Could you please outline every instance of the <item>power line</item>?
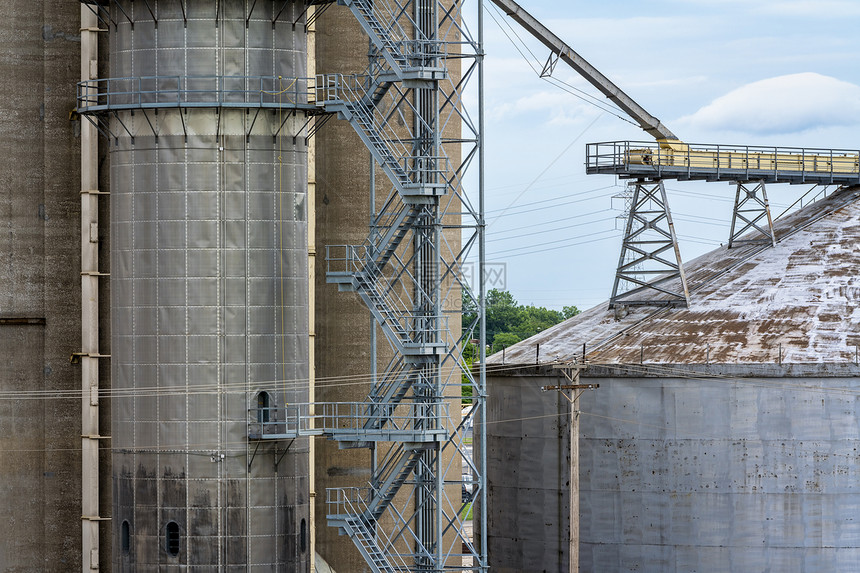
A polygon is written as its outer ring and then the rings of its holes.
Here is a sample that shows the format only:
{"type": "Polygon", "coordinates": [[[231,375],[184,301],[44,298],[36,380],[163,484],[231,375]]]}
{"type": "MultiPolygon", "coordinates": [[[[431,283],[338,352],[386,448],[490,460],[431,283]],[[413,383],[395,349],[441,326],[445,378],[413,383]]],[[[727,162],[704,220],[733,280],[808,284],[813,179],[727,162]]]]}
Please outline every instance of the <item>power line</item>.
{"type": "MultiPolygon", "coordinates": [[[[543,229],[526,233],[522,233],[517,235],[501,237],[495,237],[495,234],[491,234],[490,236],[495,238],[488,238],[487,243],[505,241],[551,233],[584,226],[591,225],[598,223],[605,222],[606,218],[602,218],[596,220],[567,225],[563,227],[557,227],[549,229],[543,229]]],[[[612,209],[603,209],[605,210],[596,211],[575,217],[571,217],[571,219],[612,211],[612,209]]]]}
{"type": "MultiPolygon", "coordinates": [[[[614,185],[607,185],[601,187],[570,193],[555,197],[534,201],[523,207],[565,200],[572,198],[599,192],[617,187],[614,185]]],[[[506,212],[508,211],[513,207],[509,206],[505,208],[494,209],[485,211],[485,214],[489,214],[501,211],[506,212]]],[[[551,204],[548,208],[553,208],[556,206],[551,204]]],[[[518,210],[513,213],[516,214],[518,210]]]]}
{"type": "Polygon", "coordinates": [[[583,245],[600,241],[618,238],[615,230],[602,231],[565,239],[536,244],[494,253],[494,255],[505,255],[506,258],[510,258],[538,253],[542,253],[566,247],[583,245]],[[610,236],[598,237],[598,235],[609,232],[610,236]],[[518,253],[517,251],[523,249],[536,249],[518,253]],[[555,245],[552,249],[544,248],[550,245],[555,245]],[[581,239],[591,239],[589,240],[579,240],[581,239]],[[537,249],[534,247],[542,247],[537,249]]]}
{"type": "MultiPolygon", "coordinates": [[[[604,209],[606,210],[593,211],[585,214],[563,217],[546,221],[541,221],[540,224],[545,225],[567,221],[578,218],[604,212],[605,211],[615,211],[615,209],[604,209]]],[[[492,234],[493,236],[525,229],[532,229],[536,226],[533,224],[525,225],[518,227],[507,228],[500,231],[494,231],[492,234]]]]}
{"type": "Polygon", "coordinates": [[[542,70],[538,69],[524,53],[520,46],[528,52],[534,60],[535,64],[540,65],[540,60],[531,50],[513,26],[507,20],[495,5],[490,4],[500,17],[501,21],[495,17],[492,12],[487,12],[505,36],[536,75],[541,79],[561,90],[606,113],[635,125],[637,125],[622,115],[623,111],[600,98],[555,78],[545,75],[542,70]],[[519,43],[514,40],[508,30],[516,37],[519,43]]]}
{"type": "Polygon", "coordinates": [[[598,116],[590,123],[561,151],[533,180],[510,204],[509,206],[502,211],[502,213],[494,217],[493,220],[488,223],[487,228],[493,224],[500,218],[506,215],[507,210],[511,208],[524,194],[530,190],[535,183],[574,145],[600,118],[600,116],[598,116]]]}

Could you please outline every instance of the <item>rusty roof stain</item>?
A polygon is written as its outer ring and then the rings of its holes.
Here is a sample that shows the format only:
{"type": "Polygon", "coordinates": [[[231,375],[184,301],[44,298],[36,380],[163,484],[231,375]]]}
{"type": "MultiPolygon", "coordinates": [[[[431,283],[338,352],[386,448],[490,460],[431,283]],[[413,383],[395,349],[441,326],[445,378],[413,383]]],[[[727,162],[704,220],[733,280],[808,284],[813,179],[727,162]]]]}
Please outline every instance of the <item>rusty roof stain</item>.
{"type": "Polygon", "coordinates": [[[751,245],[730,249],[721,247],[684,264],[691,291],[691,308],[630,307],[626,315],[619,316],[604,303],[515,345],[488,358],[487,365],[529,365],[580,360],[584,343],[588,362],[596,364],[706,364],[755,363],[846,363],[856,361],[860,336],[860,276],[860,185],[840,190],[833,195],[774,222],[778,244],[772,248],[751,245]]]}

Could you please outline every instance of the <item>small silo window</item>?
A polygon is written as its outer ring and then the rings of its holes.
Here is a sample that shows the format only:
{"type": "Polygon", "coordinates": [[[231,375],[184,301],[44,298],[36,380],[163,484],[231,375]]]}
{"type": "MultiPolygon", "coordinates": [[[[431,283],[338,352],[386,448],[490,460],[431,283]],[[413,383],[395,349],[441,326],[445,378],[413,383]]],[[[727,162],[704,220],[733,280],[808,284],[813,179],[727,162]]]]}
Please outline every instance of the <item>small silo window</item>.
{"type": "Polygon", "coordinates": [[[300,549],[303,554],[307,549],[307,531],[306,520],[302,519],[300,523],[300,549]]]}
{"type": "Polygon", "coordinates": [[[270,422],[271,400],[269,394],[264,391],[260,391],[257,397],[257,406],[258,412],[257,414],[258,422],[262,424],[266,424],[270,422]]]}
{"type": "Polygon", "coordinates": [[[130,551],[130,525],[128,521],[124,520],[121,526],[121,550],[124,555],[128,555],[130,551]]]}
{"type": "Polygon", "coordinates": [[[180,549],[180,533],[179,526],[176,522],[172,521],[166,525],[165,533],[166,549],[169,556],[178,556],[180,549]]]}

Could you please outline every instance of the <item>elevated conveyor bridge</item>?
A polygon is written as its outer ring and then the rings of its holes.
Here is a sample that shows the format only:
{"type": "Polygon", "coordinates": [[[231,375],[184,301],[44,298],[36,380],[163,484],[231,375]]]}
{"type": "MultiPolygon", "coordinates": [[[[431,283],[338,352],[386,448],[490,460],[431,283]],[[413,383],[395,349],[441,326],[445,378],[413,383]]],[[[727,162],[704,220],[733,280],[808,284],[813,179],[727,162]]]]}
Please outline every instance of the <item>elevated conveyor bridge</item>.
{"type": "Polygon", "coordinates": [[[860,185],[860,151],[779,147],[700,145],[684,143],[669,129],[513,0],[491,0],[500,8],[551,51],[544,73],[551,74],[555,61],[562,60],[623,111],[647,133],[655,138],[656,142],[622,141],[588,144],[586,166],[588,174],[609,174],[630,180],[627,195],[627,218],[610,306],[645,305],[690,306],[689,293],[663,179],[733,182],[736,186],[735,201],[728,246],[753,243],[777,244],[765,184],[777,183],[827,185],[860,185]]]}
{"type": "Polygon", "coordinates": [[[748,182],[837,185],[860,184],[860,151],[786,147],[708,145],[692,144],[678,144],[668,147],[653,142],[631,141],[617,141],[587,144],[586,167],[588,174],[613,174],[623,178],[634,178],[748,182]]]}

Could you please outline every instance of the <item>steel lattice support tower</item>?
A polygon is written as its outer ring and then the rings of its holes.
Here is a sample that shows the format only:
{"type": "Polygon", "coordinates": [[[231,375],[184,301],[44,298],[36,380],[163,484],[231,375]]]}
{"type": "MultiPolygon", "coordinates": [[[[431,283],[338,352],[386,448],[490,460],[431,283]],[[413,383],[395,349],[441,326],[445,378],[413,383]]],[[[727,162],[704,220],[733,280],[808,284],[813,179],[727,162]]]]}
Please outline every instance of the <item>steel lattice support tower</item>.
{"type": "Polygon", "coordinates": [[[749,182],[738,181],[737,185],[728,248],[742,244],[755,243],[775,246],[776,242],[771,215],[764,181],[757,181],[753,187],[749,182]],[[749,239],[740,239],[744,234],[751,231],[758,232],[756,237],[749,239]]]}
{"type": "Polygon", "coordinates": [[[317,78],[317,105],[349,122],[369,150],[376,166],[386,176],[377,178],[374,191],[380,205],[372,216],[370,233],[363,245],[327,246],[327,280],[345,291],[354,291],[365,303],[395,355],[376,377],[366,401],[356,404],[317,404],[317,410],[333,414],[318,416],[315,431],[338,441],[345,447],[371,447],[376,459],[368,487],[328,489],[328,523],[349,535],[373,571],[404,571],[487,570],[486,546],[485,431],[475,432],[475,456],[468,455],[466,432],[474,417],[480,425],[485,412],[483,289],[481,271],[477,290],[465,281],[464,264],[476,258],[483,269],[482,111],[474,118],[463,102],[468,98],[481,101],[481,2],[422,0],[338,0],[353,13],[370,40],[370,63],[360,75],[328,74],[317,78]],[[461,499],[462,463],[467,464],[475,479],[477,507],[483,513],[473,537],[468,534],[464,517],[472,507],[461,499]],[[475,376],[463,361],[463,347],[475,337],[479,340],[480,373],[475,376]],[[462,386],[470,386],[474,402],[465,420],[460,415],[462,386]],[[478,301],[477,310],[463,321],[463,299],[478,301]],[[465,183],[478,186],[477,194],[466,194],[465,183]],[[472,35],[470,23],[477,23],[478,37],[472,35]]]}
{"type": "Polygon", "coordinates": [[[649,181],[638,179],[627,184],[633,189],[629,213],[624,232],[622,248],[610,302],[610,308],[619,305],[678,305],[689,306],[689,292],[664,185],[661,179],[649,181]],[[652,298],[656,294],[659,298],[652,298]]]}

